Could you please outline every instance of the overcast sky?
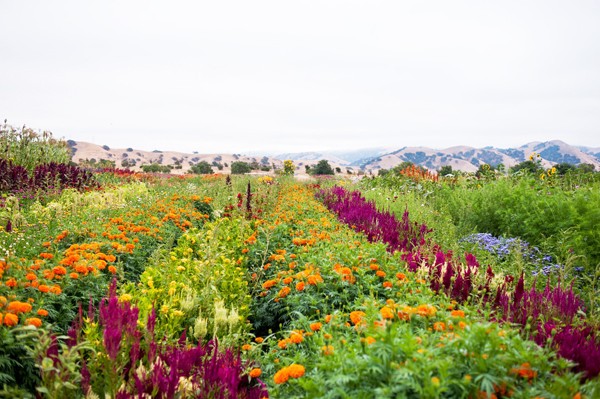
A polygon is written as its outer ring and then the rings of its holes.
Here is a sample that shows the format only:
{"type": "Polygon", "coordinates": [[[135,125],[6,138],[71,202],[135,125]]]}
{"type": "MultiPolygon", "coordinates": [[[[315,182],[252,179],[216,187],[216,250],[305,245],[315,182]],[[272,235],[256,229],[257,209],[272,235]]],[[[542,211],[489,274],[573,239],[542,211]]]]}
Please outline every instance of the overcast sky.
{"type": "Polygon", "coordinates": [[[440,149],[456,145],[514,147],[528,142],[561,139],[570,144],[600,147],[600,0],[403,1],[352,0],[198,1],[22,1],[0,0],[0,117],[12,124],[50,130],[56,136],[114,147],[208,152],[291,151],[377,147],[427,146],[440,149]]]}

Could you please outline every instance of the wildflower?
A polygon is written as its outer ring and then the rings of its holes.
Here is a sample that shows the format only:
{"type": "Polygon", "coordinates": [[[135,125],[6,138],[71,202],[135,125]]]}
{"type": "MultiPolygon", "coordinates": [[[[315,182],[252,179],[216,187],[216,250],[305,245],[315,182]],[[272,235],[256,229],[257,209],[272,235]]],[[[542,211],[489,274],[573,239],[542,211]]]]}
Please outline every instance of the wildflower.
{"type": "Polygon", "coordinates": [[[259,368],[254,368],[250,371],[249,376],[252,378],[259,378],[262,373],[261,369],[259,368]]]}
{"type": "Polygon", "coordinates": [[[315,332],[320,330],[322,328],[322,324],[318,322],[315,322],[310,324],[310,329],[315,332]]]}

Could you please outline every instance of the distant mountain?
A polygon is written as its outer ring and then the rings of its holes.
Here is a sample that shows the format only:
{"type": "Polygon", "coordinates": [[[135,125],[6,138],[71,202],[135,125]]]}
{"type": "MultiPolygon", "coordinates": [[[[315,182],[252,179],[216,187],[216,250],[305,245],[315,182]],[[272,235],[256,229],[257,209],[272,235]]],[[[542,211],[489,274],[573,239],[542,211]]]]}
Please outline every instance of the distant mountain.
{"type": "Polygon", "coordinates": [[[558,140],[553,140],[546,142],[532,142],[517,148],[499,149],[493,147],[477,148],[462,146],[453,147],[442,150],[437,150],[425,147],[405,147],[365,161],[360,164],[361,168],[374,170],[391,168],[403,162],[408,161],[432,170],[439,170],[442,166],[449,165],[454,169],[470,172],[476,171],[482,163],[494,166],[501,164],[510,167],[528,159],[529,155],[535,152],[541,155],[542,164],[547,167],[564,162],[577,165],[583,163],[595,165],[596,170],[600,170],[600,151],[593,149],[584,150],[558,140]]]}
{"type": "Polygon", "coordinates": [[[73,152],[73,162],[80,162],[91,159],[113,161],[118,168],[129,164],[132,170],[138,170],[142,164],[156,163],[174,166],[173,173],[184,173],[194,164],[205,161],[213,165],[214,172],[229,173],[231,163],[237,160],[251,163],[256,161],[259,165],[282,167],[283,160],[290,159],[294,161],[297,174],[306,174],[306,167],[311,167],[323,159],[328,160],[334,169],[338,168],[344,174],[356,174],[361,169],[368,173],[376,174],[379,169],[390,169],[403,162],[408,161],[432,170],[439,170],[442,166],[449,165],[455,170],[474,172],[483,163],[495,166],[501,163],[508,168],[528,159],[529,155],[534,152],[541,154],[542,165],[547,167],[564,162],[577,165],[583,163],[595,165],[596,170],[600,170],[600,148],[576,147],[558,140],[529,143],[517,148],[502,149],[491,147],[477,148],[466,146],[457,146],[439,150],[426,147],[404,147],[399,149],[375,148],[349,151],[310,152],[280,154],[275,156],[266,156],[256,153],[252,155],[232,154],[193,154],[168,151],[143,151],[130,148],[124,149],[112,149],[106,146],[68,140],[73,152]],[[217,169],[220,164],[222,169],[217,169]]]}

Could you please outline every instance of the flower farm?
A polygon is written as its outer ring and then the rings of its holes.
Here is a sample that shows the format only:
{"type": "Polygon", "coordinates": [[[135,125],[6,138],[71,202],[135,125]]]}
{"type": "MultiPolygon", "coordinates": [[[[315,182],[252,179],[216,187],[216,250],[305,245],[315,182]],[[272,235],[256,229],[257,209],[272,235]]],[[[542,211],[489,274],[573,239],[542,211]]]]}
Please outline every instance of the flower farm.
{"type": "Polygon", "coordinates": [[[100,398],[600,398],[599,272],[600,254],[600,181],[596,172],[560,175],[550,169],[543,177],[528,174],[442,177],[413,169],[354,182],[343,179],[317,179],[304,184],[283,173],[273,178],[217,175],[172,176],[134,173],[121,170],[90,171],[67,165],[62,144],[44,137],[29,143],[30,149],[47,148],[42,162],[26,164],[16,154],[0,161],[0,397],[100,398]]]}

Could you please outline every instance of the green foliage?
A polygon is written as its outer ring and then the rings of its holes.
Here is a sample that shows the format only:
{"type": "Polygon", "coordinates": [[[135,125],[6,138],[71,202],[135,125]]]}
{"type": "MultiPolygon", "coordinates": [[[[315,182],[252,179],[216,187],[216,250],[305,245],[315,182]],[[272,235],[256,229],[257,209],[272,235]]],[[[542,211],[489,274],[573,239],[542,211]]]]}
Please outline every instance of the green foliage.
{"type": "Polygon", "coordinates": [[[157,163],[151,163],[153,164],[149,164],[141,165],[141,167],[142,171],[148,173],[170,173],[170,172],[172,168],[170,165],[161,165],[157,163]]]}
{"type": "Polygon", "coordinates": [[[11,161],[16,165],[24,166],[31,173],[36,166],[53,162],[58,163],[68,163],[71,158],[71,150],[65,141],[53,139],[51,132],[45,131],[41,133],[37,133],[33,130],[27,127],[15,128],[9,125],[5,121],[4,125],[0,125],[0,157],[11,161]]]}
{"type": "Polygon", "coordinates": [[[320,160],[315,166],[310,169],[310,174],[313,175],[334,175],[335,173],[333,169],[327,160],[320,160]]]}
{"type": "MultiPolygon", "coordinates": [[[[190,167],[190,173],[199,174],[212,174],[213,172],[211,165],[207,162],[206,161],[202,161],[190,167]]],[[[221,168],[222,170],[222,165],[221,168]]]]}
{"type": "Polygon", "coordinates": [[[250,172],[251,168],[249,164],[245,162],[241,161],[235,161],[231,163],[231,173],[234,174],[245,174],[250,172]]]}

